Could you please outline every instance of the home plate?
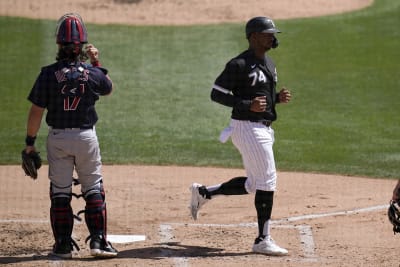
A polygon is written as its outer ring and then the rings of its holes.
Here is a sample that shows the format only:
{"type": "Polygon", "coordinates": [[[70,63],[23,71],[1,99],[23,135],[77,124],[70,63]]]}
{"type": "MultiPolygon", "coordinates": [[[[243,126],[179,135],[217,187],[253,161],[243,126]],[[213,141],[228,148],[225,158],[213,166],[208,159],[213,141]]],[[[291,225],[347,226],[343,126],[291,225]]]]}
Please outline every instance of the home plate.
{"type": "Polygon", "coordinates": [[[113,243],[129,243],[141,241],[145,241],[146,240],[146,236],[144,235],[107,235],[107,240],[113,243]]]}

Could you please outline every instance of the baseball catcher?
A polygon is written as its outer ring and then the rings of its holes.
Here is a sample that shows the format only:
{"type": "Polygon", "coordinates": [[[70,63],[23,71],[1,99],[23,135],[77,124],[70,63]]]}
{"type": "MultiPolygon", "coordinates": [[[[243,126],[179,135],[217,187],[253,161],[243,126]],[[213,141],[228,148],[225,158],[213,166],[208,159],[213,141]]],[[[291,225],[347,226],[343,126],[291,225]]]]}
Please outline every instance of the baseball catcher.
{"type": "Polygon", "coordinates": [[[393,226],[393,230],[394,234],[399,233],[400,233],[400,207],[398,202],[391,201],[388,210],[388,216],[389,220],[393,226]]]}
{"type": "Polygon", "coordinates": [[[394,234],[399,233],[400,233],[400,180],[399,180],[396,185],[393,191],[392,199],[389,206],[388,211],[388,216],[389,220],[393,226],[393,230],[394,234]]]}
{"type": "Polygon", "coordinates": [[[46,145],[50,184],[50,216],[51,226],[55,242],[51,255],[64,259],[71,258],[73,248],[80,249],[72,238],[74,218],[71,202],[72,197],[73,171],[77,172],[82,195],[85,201],[85,222],[89,231],[90,253],[93,257],[108,258],[116,257],[118,252],[107,239],[107,211],[103,182],[102,167],[99,144],[95,128],[98,117],[95,108],[95,104],[101,96],[109,95],[113,89],[113,84],[108,74],[108,70],[102,67],[99,60],[99,50],[93,45],[88,43],[86,26],[79,14],[69,13],[61,17],[57,24],[55,38],[58,49],[55,62],[42,68],[29,94],[28,99],[32,104],[28,116],[27,128],[26,147],[22,153],[22,166],[26,174],[36,180],[37,170],[41,164],[39,155],[34,145],[44,113],[47,109],[46,122],[49,127],[46,145]],[[85,63],[86,58],[90,60],[90,64],[85,63]]]}

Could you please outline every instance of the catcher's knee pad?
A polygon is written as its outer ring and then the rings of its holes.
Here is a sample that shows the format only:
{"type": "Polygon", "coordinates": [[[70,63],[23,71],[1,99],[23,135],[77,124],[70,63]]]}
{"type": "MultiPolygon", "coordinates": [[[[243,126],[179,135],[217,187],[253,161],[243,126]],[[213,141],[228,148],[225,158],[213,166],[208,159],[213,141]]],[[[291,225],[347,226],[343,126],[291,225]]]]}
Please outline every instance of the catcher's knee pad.
{"type": "Polygon", "coordinates": [[[57,186],[53,183],[50,183],[50,197],[51,199],[56,198],[71,198],[72,194],[72,184],[68,185],[70,186],[62,187],[57,186]]]}
{"type": "Polygon", "coordinates": [[[91,236],[98,235],[106,235],[107,216],[105,199],[105,195],[103,187],[101,185],[101,189],[99,192],[97,191],[86,192],[83,194],[86,202],[85,211],[85,221],[91,236]]]}
{"type": "Polygon", "coordinates": [[[274,191],[267,191],[257,190],[255,196],[255,205],[257,213],[257,216],[259,220],[269,220],[271,216],[272,211],[273,201],[274,191]]]}
{"type": "Polygon", "coordinates": [[[51,220],[51,224],[54,237],[56,241],[65,240],[70,240],[73,228],[74,217],[72,208],[70,204],[71,200],[71,197],[55,197],[51,199],[50,216],[51,220]]]}
{"type": "Polygon", "coordinates": [[[85,200],[91,195],[94,194],[98,194],[102,195],[104,201],[105,199],[105,192],[103,187],[103,183],[101,179],[100,181],[88,188],[86,191],[82,192],[82,194],[85,200]]]}

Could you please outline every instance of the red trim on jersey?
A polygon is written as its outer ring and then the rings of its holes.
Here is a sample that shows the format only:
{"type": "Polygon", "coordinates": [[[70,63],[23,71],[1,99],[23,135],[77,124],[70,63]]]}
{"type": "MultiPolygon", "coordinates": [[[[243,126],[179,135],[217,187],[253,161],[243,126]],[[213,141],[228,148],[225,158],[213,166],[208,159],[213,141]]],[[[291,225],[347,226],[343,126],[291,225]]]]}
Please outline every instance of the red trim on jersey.
{"type": "Polygon", "coordinates": [[[69,109],[69,110],[73,110],[73,111],[77,109],[77,107],[79,104],[81,97],[74,97],[73,101],[69,109]]]}
{"type": "Polygon", "coordinates": [[[93,61],[95,62],[91,62],[92,66],[95,67],[100,67],[101,65],[102,64],[98,61],[93,61]]]}
{"type": "Polygon", "coordinates": [[[64,98],[64,111],[68,111],[69,109],[69,97],[65,97],[67,98],[64,98]]]}

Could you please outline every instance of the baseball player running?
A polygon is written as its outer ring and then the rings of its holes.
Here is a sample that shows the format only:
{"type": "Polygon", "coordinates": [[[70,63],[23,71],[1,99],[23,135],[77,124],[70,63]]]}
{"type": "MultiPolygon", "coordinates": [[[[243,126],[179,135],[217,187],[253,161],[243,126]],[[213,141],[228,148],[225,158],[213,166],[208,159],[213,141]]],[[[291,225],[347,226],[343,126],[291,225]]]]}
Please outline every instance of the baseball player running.
{"type": "Polygon", "coordinates": [[[211,99],[218,103],[232,108],[230,126],[221,133],[220,140],[224,143],[230,136],[233,143],[241,154],[247,177],[236,177],[224,183],[211,186],[205,186],[194,182],[190,188],[192,194],[190,203],[191,215],[196,220],[201,207],[216,196],[221,195],[239,195],[251,193],[255,193],[255,205],[258,222],[258,235],[252,248],[253,252],[271,255],[284,255],[289,254],[287,250],[278,246],[271,237],[270,230],[270,222],[277,177],[273,152],[274,132],[271,126],[273,121],[277,120],[277,114],[275,108],[275,103],[288,103],[291,97],[290,91],[284,88],[276,93],[277,74],[275,66],[271,59],[265,55],[267,51],[278,46],[278,42],[275,34],[280,32],[275,26],[273,21],[267,17],[254,17],[247,22],[245,30],[249,45],[248,49],[229,61],[220,75],[216,79],[211,92],[211,99]]]}
{"type": "Polygon", "coordinates": [[[58,46],[58,54],[54,64],[43,67],[28,97],[32,105],[28,116],[26,144],[25,152],[35,151],[34,143],[40,126],[44,110],[47,109],[46,121],[49,127],[49,131],[47,139],[47,157],[49,166],[50,194],[51,203],[50,212],[51,225],[55,241],[52,254],[62,258],[71,258],[73,247],[79,249],[75,241],[71,238],[74,218],[71,206],[73,175],[74,168],[79,176],[82,195],[86,203],[85,210],[85,221],[90,234],[86,241],[90,240],[90,254],[95,257],[117,257],[117,251],[106,238],[107,221],[105,195],[101,170],[101,161],[99,145],[95,129],[95,124],[98,119],[95,109],[95,103],[101,96],[110,94],[113,88],[112,83],[107,74],[107,70],[100,66],[98,49],[89,43],[84,50],[84,46],[87,42],[87,32],[84,24],[79,14],[67,13],[59,19],[56,30],[56,42],[58,46]],[[91,61],[90,65],[83,63],[88,57],[91,61]]]}

